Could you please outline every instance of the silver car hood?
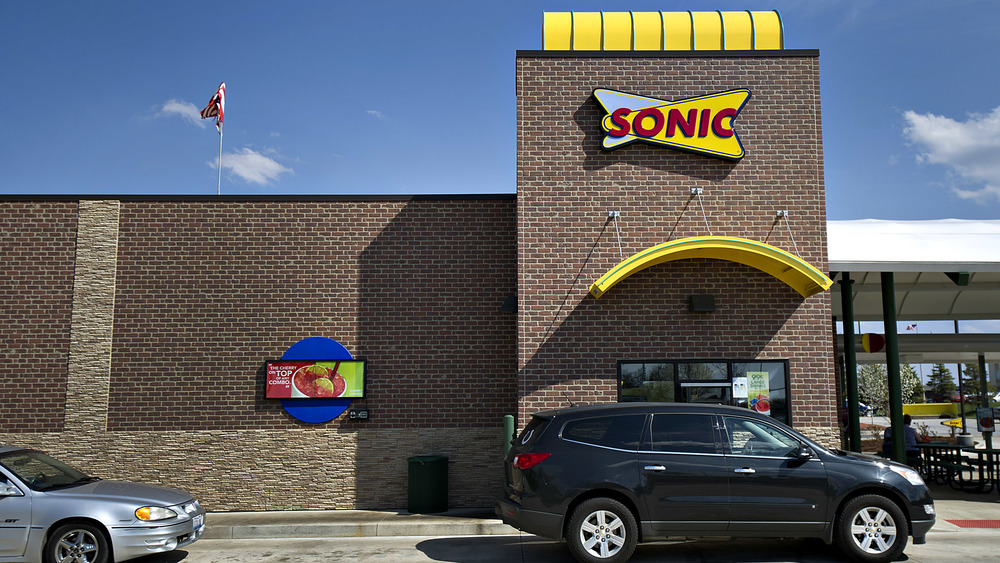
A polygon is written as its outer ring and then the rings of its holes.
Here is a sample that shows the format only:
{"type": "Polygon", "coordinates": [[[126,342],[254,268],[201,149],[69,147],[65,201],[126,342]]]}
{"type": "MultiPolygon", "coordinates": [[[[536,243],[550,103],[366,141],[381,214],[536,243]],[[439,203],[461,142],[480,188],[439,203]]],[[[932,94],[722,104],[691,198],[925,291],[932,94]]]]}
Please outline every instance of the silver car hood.
{"type": "Polygon", "coordinates": [[[65,489],[46,490],[44,494],[68,500],[78,497],[82,500],[92,501],[102,497],[114,501],[133,501],[137,506],[146,505],[172,506],[194,501],[190,494],[175,488],[113,480],[101,480],[65,489]]]}

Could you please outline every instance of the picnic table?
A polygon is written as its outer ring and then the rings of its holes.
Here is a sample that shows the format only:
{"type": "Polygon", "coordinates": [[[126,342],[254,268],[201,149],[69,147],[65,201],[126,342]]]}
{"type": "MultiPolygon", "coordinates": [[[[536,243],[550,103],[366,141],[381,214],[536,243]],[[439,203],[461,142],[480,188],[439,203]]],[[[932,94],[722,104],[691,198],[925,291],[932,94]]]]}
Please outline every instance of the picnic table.
{"type": "Polygon", "coordinates": [[[995,489],[1000,491],[1000,449],[977,449],[971,446],[952,445],[942,441],[916,444],[921,453],[920,462],[920,469],[924,477],[939,484],[947,484],[956,489],[972,492],[986,493],[995,489]]]}
{"type": "Polygon", "coordinates": [[[926,478],[940,484],[952,484],[957,481],[961,483],[963,479],[962,471],[966,469],[971,469],[971,466],[965,465],[965,458],[963,452],[972,448],[968,446],[957,445],[944,442],[930,441],[932,442],[920,443],[916,445],[921,454],[919,459],[918,468],[926,478]]]}
{"type": "Polygon", "coordinates": [[[1000,491],[1000,449],[969,449],[965,452],[969,454],[967,463],[976,469],[976,479],[970,470],[970,479],[964,479],[964,472],[958,473],[958,484],[963,490],[986,493],[995,489],[1000,491]],[[974,460],[971,456],[975,456],[974,460]]]}

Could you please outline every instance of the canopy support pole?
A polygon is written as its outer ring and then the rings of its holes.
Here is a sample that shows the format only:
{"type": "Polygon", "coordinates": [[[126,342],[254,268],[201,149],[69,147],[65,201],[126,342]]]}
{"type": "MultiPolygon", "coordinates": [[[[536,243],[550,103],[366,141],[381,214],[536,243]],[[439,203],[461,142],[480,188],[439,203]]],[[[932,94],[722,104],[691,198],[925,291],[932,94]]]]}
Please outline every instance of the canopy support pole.
{"type": "Polygon", "coordinates": [[[856,452],[861,452],[860,418],[858,408],[859,401],[856,350],[854,344],[853,282],[850,272],[841,272],[841,281],[837,282],[841,285],[844,337],[845,367],[849,438],[849,450],[856,452]]]}

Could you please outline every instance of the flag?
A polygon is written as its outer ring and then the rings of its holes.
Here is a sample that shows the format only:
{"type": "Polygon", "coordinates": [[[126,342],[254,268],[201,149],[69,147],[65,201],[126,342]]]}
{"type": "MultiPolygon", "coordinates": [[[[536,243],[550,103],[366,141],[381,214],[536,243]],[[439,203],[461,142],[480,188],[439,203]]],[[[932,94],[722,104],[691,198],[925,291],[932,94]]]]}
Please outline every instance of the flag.
{"type": "Polygon", "coordinates": [[[202,119],[216,117],[216,127],[220,134],[223,122],[225,101],[225,83],[222,82],[217,91],[213,96],[208,104],[201,112],[202,119]]]}
{"type": "Polygon", "coordinates": [[[907,331],[914,331],[917,329],[917,325],[915,322],[914,324],[908,325],[906,328],[907,331]]]}

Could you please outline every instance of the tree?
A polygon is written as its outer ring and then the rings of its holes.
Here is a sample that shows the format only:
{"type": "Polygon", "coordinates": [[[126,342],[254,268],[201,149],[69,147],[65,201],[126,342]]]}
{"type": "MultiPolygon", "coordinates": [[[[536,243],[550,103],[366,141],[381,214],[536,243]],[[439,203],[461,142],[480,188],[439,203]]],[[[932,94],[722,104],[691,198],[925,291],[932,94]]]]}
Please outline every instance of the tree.
{"type": "Polygon", "coordinates": [[[858,375],[859,399],[876,410],[888,408],[888,397],[887,376],[885,366],[880,364],[861,365],[858,375]]]}
{"type": "Polygon", "coordinates": [[[955,382],[949,369],[942,364],[935,364],[928,379],[927,390],[930,395],[935,402],[950,402],[951,398],[957,390],[955,382]]]}
{"type": "Polygon", "coordinates": [[[920,377],[913,366],[909,364],[900,365],[900,369],[902,388],[903,402],[907,404],[920,403],[926,402],[924,394],[924,386],[920,377]],[[907,382],[912,382],[908,386],[907,382]]]}
{"type": "MultiPolygon", "coordinates": [[[[862,401],[878,411],[888,412],[889,401],[888,377],[885,365],[878,364],[862,365],[858,376],[859,396],[862,401]]],[[[919,376],[911,365],[901,365],[900,370],[900,379],[903,403],[913,402],[913,395],[916,394],[922,403],[922,390],[919,376]]]]}
{"type": "MultiPolygon", "coordinates": [[[[975,403],[980,400],[982,388],[982,380],[979,371],[978,366],[971,364],[965,364],[965,369],[963,373],[963,390],[967,398],[967,402],[971,398],[975,403]]],[[[994,392],[993,386],[987,382],[987,392],[988,398],[992,396],[994,392]]]]}

